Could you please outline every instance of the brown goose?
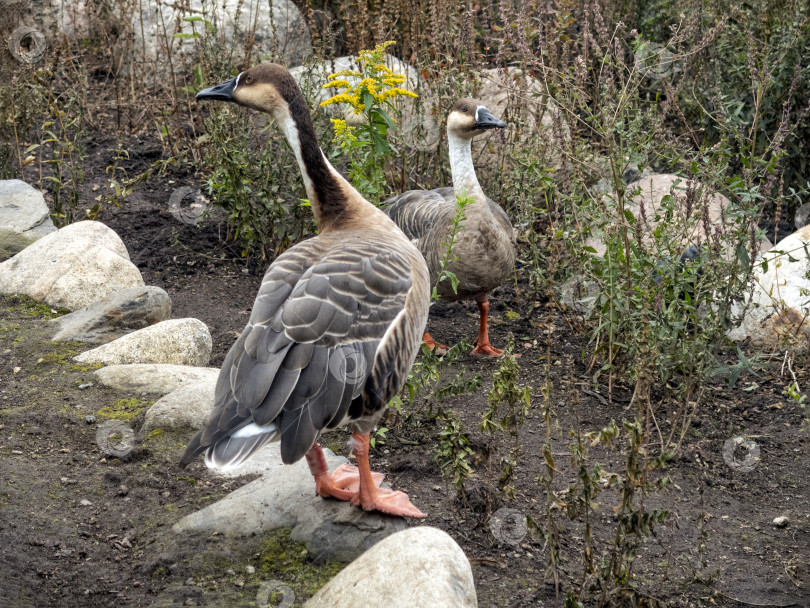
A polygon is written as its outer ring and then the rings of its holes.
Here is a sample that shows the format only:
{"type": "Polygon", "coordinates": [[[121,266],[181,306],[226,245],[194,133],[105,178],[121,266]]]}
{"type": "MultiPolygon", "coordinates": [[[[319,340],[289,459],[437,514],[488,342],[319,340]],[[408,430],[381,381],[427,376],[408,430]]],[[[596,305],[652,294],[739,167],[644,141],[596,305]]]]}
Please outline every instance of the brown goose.
{"type": "Polygon", "coordinates": [[[401,389],[415,357],[427,318],[429,302],[428,270],[420,253],[388,217],[363,198],[328,162],[318,145],[305,100],[288,70],[276,64],[260,64],[221,84],[200,92],[196,99],[229,101],[271,114],[283,131],[296,156],[320,234],[296,245],[277,258],[266,271],[247,326],[226,357],[216,385],[215,406],[204,429],[193,438],[181,460],[182,467],[204,451],[207,466],[237,467],[268,441],[280,441],[282,461],[288,465],[306,456],[320,496],[348,500],[364,509],[411,517],[426,517],[401,493],[378,487],[383,476],[371,473],[368,460],[369,435],[390,399],[401,389]],[[318,439],[323,431],[351,424],[358,468],[344,465],[330,475],[318,439]]]}
{"type": "MultiPolygon", "coordinates": [[[[457,212],[456,197],[465,196],[475,201],[465,208],[464,228],[457,232],[451,256],[458,258],[448,265],[447,270],[454,273],[459,280],[456,293],[449,280],[438,284],[438,293],[443,300],[476,299],[479,311],[480,325],[473,353],[499,357],[504,351],[492,347],[489,340],[487,322],[489,307],[489,292],[504,282],[513,271],[516,256],[514,232],[509,218],[501,207],[485,195],[477,179],[472,159],[471,144],[473,138],[489,129],[506,127],[506,123],[495,118],[480,101],[473,99],[460,99],[453,107],[448,117],[447,130],[453,188],[409,191],[385,201],[383,209],[414,243],[426,259],[430,274],[431,285],[435,285],[441,271],[441,263],[446,257],[446,245],[451,223],[457,212]]],[[[426,332],[422,340],[432,348],[436,343],[426,332]]]]}

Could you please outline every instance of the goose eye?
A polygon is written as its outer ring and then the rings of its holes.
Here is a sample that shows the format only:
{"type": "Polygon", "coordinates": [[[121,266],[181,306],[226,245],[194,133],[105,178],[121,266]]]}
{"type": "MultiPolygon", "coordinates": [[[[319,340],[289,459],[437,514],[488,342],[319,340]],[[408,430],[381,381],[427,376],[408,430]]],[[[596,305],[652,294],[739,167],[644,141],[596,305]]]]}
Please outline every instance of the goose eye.
{"type": "Polygon", "coordinates": [[[251,75],[247,75],[245,79],[245,84],[251,84],[253,80],[253,79],[251,75]]]}
{"type": "Polygon", "coordinates": [[[464,105],[463,105],[461,109],[462,109],[462,112],[467,112],[468,110],[468,106],[464,105]]]}

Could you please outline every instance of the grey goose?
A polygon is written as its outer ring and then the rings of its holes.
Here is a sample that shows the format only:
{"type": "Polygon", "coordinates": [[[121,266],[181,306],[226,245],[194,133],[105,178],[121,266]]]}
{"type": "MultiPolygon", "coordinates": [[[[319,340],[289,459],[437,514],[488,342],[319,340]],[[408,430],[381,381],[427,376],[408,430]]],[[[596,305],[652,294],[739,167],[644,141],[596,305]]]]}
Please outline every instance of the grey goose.
{"type": "Polygon", "coordinates": [[[268,63],[256,65],[225,82],[199,92],[196,99],[227,101],[271,114],[284,133],[296,157],[320,234],[297,244],[276,258],[266,271],[248,323],[224,361],[216,384],[214,408],[204,428],[191,440],[180,462],[183,467],[204,451],[206,465],[227,468],[238,466],[268,441],[280,441],[281,460],[288,465],[306,456],[319,496],[348,500],[364,509],[409,517],[425,518],[404,493],[378,487],[383,476],[371,473],[368,459],[369,437],[388,403],[403,386],[418,350],[429,310],[429,274],[422,255],[386,215],[362,197],[330,164],[319,147],[305,100],[290,73],[283,66],[268,63]],[[350,424],[358,468],[343,465],[330,475],[318,440],[323,431],[350,424]]]}
{"type": "MultiPolygon", "coordinates": [[[[504,128],[506,123],[495,118],[480,101],[473,99],[459,99],[450,111],[447,122],[449,154],[453,186],[431,190],[412,190],[391,198],[383,203],[383,209],[387,214],[415,244],[425,258],[429,269],[431,286],[436,284],[441,271],[441,265],[447,256],[447,240],[452,222],[457,212],[456,197],[464,196],[475,201],[466,206],[463,228],[457,232],[450,257],[455,259],[446,268],[458,278],[457,292],[453,291],[450,281],[443,281],[438,284],[438,295],[444,300],[476,299],[479,312],[479,330],[472,353],[499,356],[504,353],[490,344],[488,332],[489,293],[504,282],[513,271],[516,257],[514,232],[507,214],[497,203],[485,195],[478,181],[473,164],[471,145],[473,137],[493,128],[504,128]]],[[[422,340],[432,348],[436,341],[426,332],[422,340]]]]}

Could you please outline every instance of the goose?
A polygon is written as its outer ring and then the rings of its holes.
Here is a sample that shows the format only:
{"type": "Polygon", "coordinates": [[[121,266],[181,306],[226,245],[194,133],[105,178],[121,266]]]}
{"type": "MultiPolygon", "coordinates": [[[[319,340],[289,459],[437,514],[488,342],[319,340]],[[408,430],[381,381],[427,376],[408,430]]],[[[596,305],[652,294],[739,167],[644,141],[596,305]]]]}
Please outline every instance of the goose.
{"type": "MultiPolygon", "coordinates": [[[[504,352],[491,346],[488,333],[489,293],[504,282],[513,271],[516,256],[514,231],[508,216],[499,205],[485,195],[477,179],[472,159],[471,143],[473,138],[489,129],[506,127],[506,123],[495,118],[479,100],[465,98],[458,100],[450,111],[447,122],[449,153],[453,186],[431,190],[412,190],[386,200],[382,206],[386,213],[414,243],[426,259],[430,274],[431,285],[436,285],[447,250],[446,244],[452,222],[457,212],[456,198],[465,196],[473,201],[465,207],[465,218],[462,229],[457,232],[450,258],[456,258],[446,268],[458,278],[457,292],[453,291],[450,281],[438,282],[438,295],[444,300],[475,299],[479,310],[479,330],[473,353],[497,357],[504,352]]],[[[429,333],[425,333],[422,340],[431,348],[437,345],[429,333]]]]}
{"type": "Polygon", "coordinates": [[[306,457],[319,496],[349,501],[355,506],[403,517],[425,518],[425,514],[412,504],[405,493],[379,487],[383,476],[369,470],[369,435],[387,405],[403,385],[419,348],[429,309],[429,275],[423,257],[391,219],[364,198],[332,166],[319,147],[305,99],[290,73],[281,65],[266,63],[251,67],[230,80],[199,92],[196,99],[228,101],[272,115],[294,152],[319,231],[317,236],[299,243],[277,257],[265,273],[247,325],[226,356],[216,383],[214,408],[202,430],[191,441],[179,463],[184,467],[204,451],[206,466],[227,469],[239,466],[267,442],[280,441],[281,460],[288,465],[306,457]],[[318,440],[322,432],[350,424],[357,467],[343,465],[330,475],[318,440]]]}

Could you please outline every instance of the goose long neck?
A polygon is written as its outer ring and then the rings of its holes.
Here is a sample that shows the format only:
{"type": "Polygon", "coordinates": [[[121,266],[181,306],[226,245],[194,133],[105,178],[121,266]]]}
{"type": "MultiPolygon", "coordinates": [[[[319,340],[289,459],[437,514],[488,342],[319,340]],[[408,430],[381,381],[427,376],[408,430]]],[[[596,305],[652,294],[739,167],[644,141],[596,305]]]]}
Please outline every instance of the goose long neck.
{"type": "Polygon", "coordinates": [[[453,186],[456,197],[464,194],[477,202],[484,203],[486,198],[477,178],[473,164],[471,145],[472,140],[468,138],[462,138],[448,132],[449,156],[453,186]]]}
{"type": "Polygon", "coordinates": [[[284,133],[294,153],[301,172],[307,194],[319,231],[324,232],[346,215],[349,210],[359,204],[354,198],[363,199],[334,168],[326,158],[318,144],[313,125],[304,99],[296,96],[286,105],[274,111],[273,115],[284,133]]]}

